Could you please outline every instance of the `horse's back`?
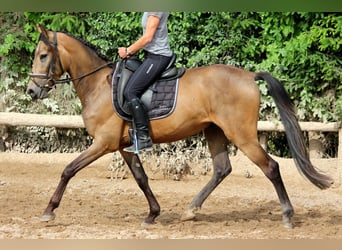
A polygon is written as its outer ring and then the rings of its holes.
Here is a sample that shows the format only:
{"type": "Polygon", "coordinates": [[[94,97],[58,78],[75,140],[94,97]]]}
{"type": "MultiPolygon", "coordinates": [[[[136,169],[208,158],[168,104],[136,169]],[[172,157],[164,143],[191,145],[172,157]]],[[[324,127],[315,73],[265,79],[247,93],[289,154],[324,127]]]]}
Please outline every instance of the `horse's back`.
{"type": "Polygon", "coordinates": [[[227,109],[232,108],[237,108],[240,110],[244,109],[246,105],[253,105],[257,106],[256,109],[259,109],[260,92],[258,87],[255,82],[255,73],[243,70],[236,67],[220,64],[215,64],[215,65],[200,67],[187,70],[184,76],[180,79],[179,96],[179,102],[181,103],[183,99],[191,99],[192,101],[201,100],[201,105],[206,104],[211,111],[219,109],[223,106],[227,109]]]}
{"type": "Polygon", "coordinates": [[[227,65],[221,64],[216,64],[214,65],[206,66],[190,69],[188,69],[184,75],[180,80],[181,88],[194,91],[198,89],[203,91],[207,94],[212,91],[217,91],[223,94],[230,92],[235,92],[235,94],[239,94],[241,91],[241,94],[248,95],[250,92],[253,96],[259,93],[259,89],[255,83],[255,73],[251,72],[235,67],[227,65]]]}
{"type": "Polygon", "coordinates": [[[173,113],[168,117],[164,119],[152,122],[152,131],[156,141],[164,141],[166,137],[172,140],[176,140],[196,133],[204,129],[212,123],[214,123],[223,129],[227,127],[235,127],[234,123],[240,124],[246,121],[252,124],[256,124],[258,118],[259,102],[259,90],[254,80],[255,74],[238,68],[225,65],[218,64],[214,65],[188,69],[180,79],[179,84],[179,88],[176,107],[173,113]]]}

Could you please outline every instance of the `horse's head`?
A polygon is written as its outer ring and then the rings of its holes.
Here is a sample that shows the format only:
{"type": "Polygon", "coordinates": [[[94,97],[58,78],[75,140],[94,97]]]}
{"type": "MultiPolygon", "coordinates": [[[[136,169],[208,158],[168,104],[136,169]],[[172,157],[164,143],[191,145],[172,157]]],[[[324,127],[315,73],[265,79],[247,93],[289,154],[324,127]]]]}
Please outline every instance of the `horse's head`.
{"type": "Polygon", "coordinates": [[[57,36],[56,32],[52,32],[47,30],[42,26],[38,25],[38,30],[40,34],[40,38],[37,46],[35,50],[34,58],[29,81],[27,89],[27,93],[34,99],[43,99],[47,97],[49,92],[56,84],[58,80],[64,72],[61,60],[59,55],[57,41],[57,36]]]}

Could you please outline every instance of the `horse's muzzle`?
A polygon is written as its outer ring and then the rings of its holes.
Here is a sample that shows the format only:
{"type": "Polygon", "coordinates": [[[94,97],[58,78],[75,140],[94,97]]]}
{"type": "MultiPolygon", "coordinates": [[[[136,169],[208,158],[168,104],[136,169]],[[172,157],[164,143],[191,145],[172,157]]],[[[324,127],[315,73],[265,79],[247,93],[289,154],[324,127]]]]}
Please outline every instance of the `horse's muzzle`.
{"type": "Polygon", "coordinates": [[[30,97],[34,100],[40,99],[44,99],[48,97],[48,93],[50,89],[38,87],[34,85],[29,85],[27,88],[26,93],[30,95],[30,97]]]}

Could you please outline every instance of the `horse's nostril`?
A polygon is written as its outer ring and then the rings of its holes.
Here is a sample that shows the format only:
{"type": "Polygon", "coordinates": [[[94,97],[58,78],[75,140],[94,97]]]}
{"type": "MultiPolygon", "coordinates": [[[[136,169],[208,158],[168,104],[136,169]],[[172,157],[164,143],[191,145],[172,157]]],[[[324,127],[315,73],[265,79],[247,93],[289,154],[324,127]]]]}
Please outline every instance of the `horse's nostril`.
{"type": "Polygon", "coordinates": [[[32,99],[37,99],[37,96],[34,90],[30,88],[27,89],[27,94],[29,94],[30,95],[32,99]]]}

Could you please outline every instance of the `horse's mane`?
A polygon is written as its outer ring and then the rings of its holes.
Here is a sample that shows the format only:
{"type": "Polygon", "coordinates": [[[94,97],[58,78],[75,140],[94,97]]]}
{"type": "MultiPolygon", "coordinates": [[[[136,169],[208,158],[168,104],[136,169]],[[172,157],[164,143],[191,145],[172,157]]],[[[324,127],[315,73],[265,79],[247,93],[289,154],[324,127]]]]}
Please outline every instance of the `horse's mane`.
{"type": "Polygon", "coordinates": [[[96,46],[85,40],[75,36],[66,32],[60,32],[68,36],[73,38],[81,43],[96,53],[99,57],[105,61],[110,62],[111,60],[106,56],[102,54],[100,48],[97,46],[96,46]]]}

